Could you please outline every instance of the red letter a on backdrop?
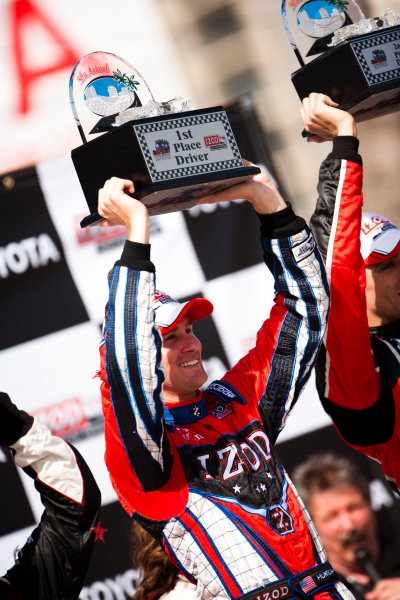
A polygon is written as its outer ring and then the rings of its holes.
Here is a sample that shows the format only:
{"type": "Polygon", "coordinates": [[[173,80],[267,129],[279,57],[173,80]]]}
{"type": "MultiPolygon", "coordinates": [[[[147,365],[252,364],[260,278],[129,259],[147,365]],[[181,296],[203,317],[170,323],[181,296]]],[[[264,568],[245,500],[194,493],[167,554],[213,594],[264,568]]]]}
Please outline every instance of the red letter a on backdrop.
{"type": "MultiPolygon", "coordinates": [[[[74,66],[79,58],[61,33],[39,9],[31,0],[11,0],[9,4],[11,27],[16,68],[20,90],[17,111],[24,114],[30,110],[30,99],[31,87],[35,80],[43,76],[59,70],[74,66]],[[52,43],[58,45],[55,60],[50,56],[46,67],[36,67],[29,66],[27,41],[28,35],[24,40],[24,35],[32,25],[40,26],[52,43]]],[[[40,37],[36,42],[40,44],[40,37]]]]}

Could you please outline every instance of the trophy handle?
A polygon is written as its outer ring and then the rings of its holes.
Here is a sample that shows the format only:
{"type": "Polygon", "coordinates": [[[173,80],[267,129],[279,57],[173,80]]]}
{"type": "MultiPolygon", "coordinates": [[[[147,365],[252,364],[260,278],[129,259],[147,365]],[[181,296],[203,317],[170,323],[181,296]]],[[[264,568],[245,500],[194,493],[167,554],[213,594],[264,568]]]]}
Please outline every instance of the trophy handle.
{"type": "Polygon", "coordinates": [[[298,59],[301,66],[305,66],[303,59],[297,47],[294,39],[288,24],[287,16],[286,11],[286,0],[283,0],[282,3],[281,10],[284,27],[290,43],[295,54],[298,59]]]}
{"type": "Polygon", "coordinates": [[[77,127],[83,143],[88,143],[84,133],[79,117],[78,112],[76,108],[74,97],[73,87],[75,71],[80,63],[80,60],[74,67],[70,77],[69,84],[69,94],[70,102],[73,114],[75,121],[77,127]]]}

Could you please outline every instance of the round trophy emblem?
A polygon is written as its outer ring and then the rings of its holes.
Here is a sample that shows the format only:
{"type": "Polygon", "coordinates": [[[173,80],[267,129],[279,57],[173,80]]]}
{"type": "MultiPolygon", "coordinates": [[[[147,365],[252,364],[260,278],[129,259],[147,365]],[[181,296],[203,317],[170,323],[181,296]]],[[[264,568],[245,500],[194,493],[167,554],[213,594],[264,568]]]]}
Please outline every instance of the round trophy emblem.
{"type": "Polygon", "coordinates": [[[302,6],[297,14],[297,21],[300,29],[307,35],[314,38],[320,38],[332,33],[343,25],[346,20],[346,14],[339,4],[328,4],[327,2],[319,0],[312,0],[302,6]]]}
{"type": "Polygon", "coordinates": [[[107,76],[100,77],[91,81],[84,90],[84,100],[88,109],[94,113],[101,116],[109,116],[123,111],[128,108],[142,105],[137,94],[136,94],[134,85],[138,83],[133,77],[129,78],[125,73],[119,76],[117,72],[113,77],[107,76]]]}
{"type": "Polygon", "coordinates": [[[79,131],[84,142],[102,133],[107,126],[116,116],[128,109],[147,105],[154,98],[146,82],[137,70],[123,59],[111,53],[97,51],[84,56],[75,66],[70,77],[69,89],[71,106],[79,131]]]}

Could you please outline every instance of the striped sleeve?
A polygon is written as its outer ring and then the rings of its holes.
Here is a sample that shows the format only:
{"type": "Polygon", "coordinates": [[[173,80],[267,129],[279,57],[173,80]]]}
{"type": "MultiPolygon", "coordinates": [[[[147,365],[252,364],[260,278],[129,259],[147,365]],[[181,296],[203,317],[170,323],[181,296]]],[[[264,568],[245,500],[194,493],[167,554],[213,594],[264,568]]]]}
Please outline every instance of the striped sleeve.
{"type": "Polygon", "coordinates": [[[164,425],[164,407],[162,399],[162,388],[164,374],[161,364],[161,337],[154,321],[153,301],[155,285],[155,269],[150,260],[150,246],[126,242],[121,258],[114,267],[109,276],[109,301],[107,305],[103,330],[104,340],[100,347],[101,367],[99,374],[101,379],[102,406],[105,422],[105,460],[112,484],[124,509],[131,515],[136,511],[145,516],[154,519],[165,519],[179,513],[186,504],[188,496],[187,482],[179,455],[164,425]]]}
{"type": "Polygon", "coordinates": [[[275,302],[269,317],[258,332],[256,346],[240,362],[234,370],[232,382],[246,397],[253,397],[258,404],[261,416],[270,438],[273,442],[286,423],[287,417],[297,400],[308,379],[313,368],[325,329],[329,310],[329,294],[324,265],[313,236],[303,220],[292,213],[286,225],[282,223],[272,231],[262,223],[262,242],[265,262],[275,278],[275,302]],[[249,377],[241,377],[244,368],[249,377]]]}
{"type": "Polygon", "coordinates": [[[158,488],[168,480],[170,474],[171,458],[164,430],[163,415],[164,408],[161,398],[161,389],[164,376],[160,363],[161,357],[161,342],[159,333],[154,324],[152,301],[154,294],[154,273],[132,270],[127,267],[117,265],[112,274],[109,297],[109,317],[105,332],[105,348],[107,381],[110,387],[111,400],[120,438],[131,466],[144,491],[151,491],[158,488]]]}

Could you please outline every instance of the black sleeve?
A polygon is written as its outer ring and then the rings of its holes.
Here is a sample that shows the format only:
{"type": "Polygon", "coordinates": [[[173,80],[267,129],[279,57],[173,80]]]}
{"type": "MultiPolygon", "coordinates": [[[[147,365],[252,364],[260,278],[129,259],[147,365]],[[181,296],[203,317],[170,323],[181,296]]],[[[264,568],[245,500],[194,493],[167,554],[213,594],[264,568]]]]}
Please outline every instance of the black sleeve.
{"type": "MultiPolygon", "coordinates": [[[[50,448],[43,446],[43,455],[47,465],[51,464],[51,482],[46,485],[35,470],[35,462],[23,470],[33,478],[45,508],[38,526],[32,533],[19,553],[15,565],[6,573],[6,577],[11,583],[13,589],[20,593],[24,600],[78,600],[93,549],[94,533],[91,529],[97,522],[101,499],[100,491],[88,466],[77,450],[59,438],[58,454],[53,456],[50,448]],[[78,500],[69,498],[66,491],[61,492],[59,488],[68,490],[69,482],[66,478],[63,459],[64,454],[72,465],[70,471],[73,477],[83,482],[83,495],[78,500]]],[[[12,598],[19,598],[16,593],[12,598]]],[[[18,449],[15,456],[18,457],[18,449]]]]}
{"type": "Polygon", "coordinates": [[[4,392],[0,392],[0,445],[8,447],[15,443],[29,431],[33,423],[33,417],[26,413],[25,411],[18,409],[18,407],[12,403],[8,395],[4,392]]]}
{"type": "Polygon", "coordinates": [[[340,136],[335,138],[334,137],[332,150],[322,163],[319,172],[318,189],[318,197],[315,210],[310,221],[310,227],[323,257],[326,261],[327,252],[334,214],[337,195],[340,191],[339,187],[341,179],[341,170],[343,162],[347,160],[358,164],[362,167],[362,159],[358,152],[359,141],[356,137],[350,136],[340,136]]]}
{"type": "Polygon", "coordinates": [[[289,203],[284,209],[270,214],[257,214],[260,221],[262,238],[263,237],[271,239],[277,239],[281,237],[288,237],[301,232],[306,228],[306,223],[303,218],[296,215],[289,203]]]}

